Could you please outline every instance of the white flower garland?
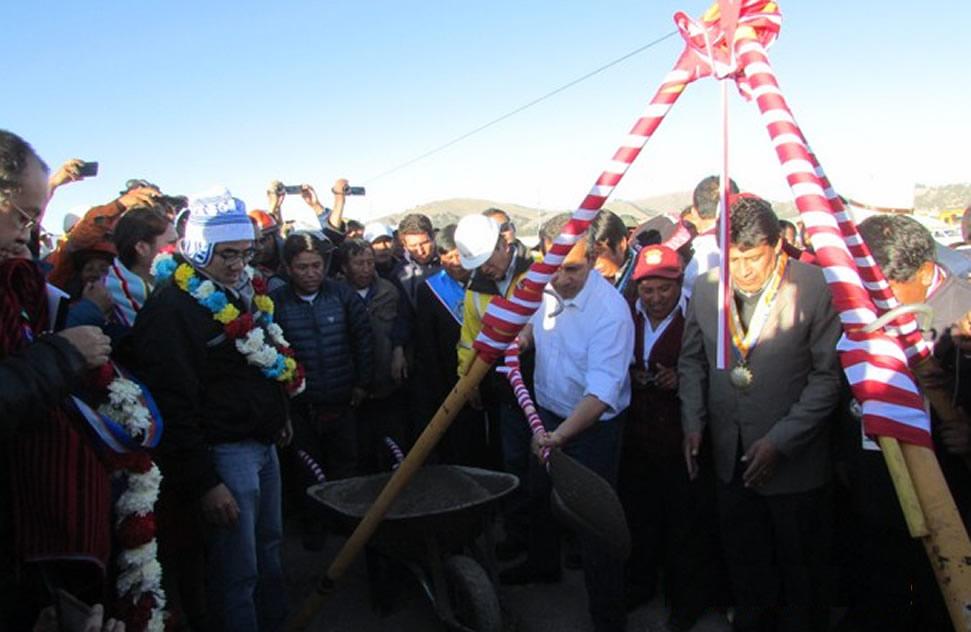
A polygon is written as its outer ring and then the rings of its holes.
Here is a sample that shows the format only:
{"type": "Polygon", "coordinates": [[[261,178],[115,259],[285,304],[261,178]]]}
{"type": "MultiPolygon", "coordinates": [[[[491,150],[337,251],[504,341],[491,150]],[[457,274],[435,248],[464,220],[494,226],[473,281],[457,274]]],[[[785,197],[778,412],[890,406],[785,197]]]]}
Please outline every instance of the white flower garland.
{"type": "MultiPolygon", "coordinates": [[[[146,628],[151,632],[164,632],[166,596],[161,585],[162,570],[157,560],[157,543],[153,536],[147,543],[121,552],[117,559],[119,571],[116,586],[118,596],[131,601],[134,608],[138,605],[144,595],[151,594],[154,598],[154,604],[146,628]]],[[[119,424],[137,442],[141,441],[150,430],[153,420],[150,412],[143,402],[142,389],[137,383],[122,377],[116,377],[108,386],[108,400],[98,408],[98,412],[119,424]]],[[[126,477],[126,487],[115,503],[115,528],[119,528],[126,519],[133,516],[144,517],[153,513],[158,496],[162,477],[160,469],[150,460],[150,468],[144,472],[133,470],[116,470],[115,477],[126,477]]]]}

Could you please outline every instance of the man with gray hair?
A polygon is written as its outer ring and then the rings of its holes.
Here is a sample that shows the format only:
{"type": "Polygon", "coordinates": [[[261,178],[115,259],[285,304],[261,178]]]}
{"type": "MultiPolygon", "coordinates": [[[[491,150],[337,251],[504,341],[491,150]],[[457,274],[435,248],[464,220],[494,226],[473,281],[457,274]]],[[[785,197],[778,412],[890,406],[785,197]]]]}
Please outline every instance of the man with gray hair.
{"type": "Polygon", "coordinates": [[[52,335],[55,315],[50,313],[44,275],[31,257],[28,246],[33,229],[39,225],[48,202],[48,167],[25,140],[7,130],[0,130],[0,445],[4,454],[0,461],[0,629],[18,629],[32,626],[42,596],[27,586],[42,577],[75,594],[100,598],[110,543],[109,515],[105,509],[109,500],[109,479],[94,447],[72,418],[77,414],[62,403],[89,370],[105,364],[111,351],[110,340],[95,326],[72,327],[52,335]]]}

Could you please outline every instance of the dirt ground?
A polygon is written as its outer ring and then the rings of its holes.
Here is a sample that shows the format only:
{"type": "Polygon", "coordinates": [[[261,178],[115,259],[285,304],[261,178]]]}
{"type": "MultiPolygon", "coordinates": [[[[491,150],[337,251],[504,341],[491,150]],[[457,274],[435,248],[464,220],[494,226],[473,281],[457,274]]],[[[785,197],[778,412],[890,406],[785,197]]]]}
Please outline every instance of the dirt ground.
{"type": "MultiPolygon", "coordinates": [[[[447,628],[437,620],[433,609],[418,583],[408,574],[403,575],[393,609],[387,616],[381,616],[370,604],[365,563],[362,557],[355,562],[339,583],[337,589],[325,602],[311,630],[333,632],[435,632],[447,628]]],[[[592,629],[586,614],[586,596],[581,572],[567,570],[560,583],[554,584],[500,587],[499,596],[503,610],[505,630],[512,632],[585,632],[592,629]]],[[[316,577],[323,572],[343,542],[343,538],[329,536],[324,551],[312,553],[304,551],[297,529],[288,529],[283,554],[292,609],[296,612],[305,597],[312,591],[316,577]]],[[[633,611],[629,614],[628,629],[632,632],[662,630],[668,612],[659,598],[633,611]]],[[[730,629],[724,615],[712,612],[708,614],[692,629],[696,632],[722,632],[730,629]]]]}

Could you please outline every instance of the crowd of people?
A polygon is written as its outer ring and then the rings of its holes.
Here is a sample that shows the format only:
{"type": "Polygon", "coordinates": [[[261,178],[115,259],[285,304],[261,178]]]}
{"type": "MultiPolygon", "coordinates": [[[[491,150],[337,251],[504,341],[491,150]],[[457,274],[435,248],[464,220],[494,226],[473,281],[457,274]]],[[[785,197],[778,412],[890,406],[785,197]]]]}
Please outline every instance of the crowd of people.
{"type": "MultiPolygon", "coordinates": [[[[305,490],[318,482],[390,471],[476,358],[475,342],[494,296],[510,297],[570,220],[565,212],[544,222],[537,244],[522,243],[510,215],[495,207],[438,228],[424,214],[406,214],[396,226],[343,219],[347,180],[336,180],[327,209],[309,184],[299,188],[312,220],[283,221],[284,186],[271,182],[265,210],[252,210],[223,187],[192,196],[168,195],[146,180],[129,180],[114,201],[88,209],[61,239],[44,244],[38,225],[56,189],[80,178],[77,160],[53,173],[23,138],[0,129],[0,426],[4,451],[0,477],[0,628],[64,630],[67,607],[78,599],[89,629],[103,629],[280,630],[288,615],[281,547],[285,518],[297,523],[306,551],[323,549],[329,521],[305,490]]],[[[545,428],[535,436],[504,372],[491,368],[436,447],[432,462],[509,471],[522,483],[504,502],[496,557],[505,564],[498,581],[505,585],[559,582],[565,565],[583,569],[592,629],[624,630],[628,611],[662,595],[670,610],[667,630],[688,630],[711,609],[729,614],[735,630],[944,630],[950,623],[921,546],[909,538],[883,461],[863,429],[836,352],[842,329],[826,282],[800,225],[779,220],[768,202],[731,184],[729,252],[733,298],[729,305],[733,365],[717,369],[719,244],[715,234],[721,187],[713,175],[697,184],[690,207],[631,228],[611,211],[601,211],[556,271],[535,315],[517,337],[521,370],[545,428]],[[615,487],[631,534],[630,559],[618,559],[587,533],[567,531],[552,517],[549,476],[541,460],[546,448],[559,448],[615,487]]],[[[947,268],[927,230],[905,214],[873,214],[858,227],[899,301],[933,306],[931,331],[942,383],[965,411],[971,403],[971,286],[965,273],[947,268]]],[[[943,425],[931,411],[938,459],[966,525],[971,518],[971,430],[966,423],[943,425]]]]}

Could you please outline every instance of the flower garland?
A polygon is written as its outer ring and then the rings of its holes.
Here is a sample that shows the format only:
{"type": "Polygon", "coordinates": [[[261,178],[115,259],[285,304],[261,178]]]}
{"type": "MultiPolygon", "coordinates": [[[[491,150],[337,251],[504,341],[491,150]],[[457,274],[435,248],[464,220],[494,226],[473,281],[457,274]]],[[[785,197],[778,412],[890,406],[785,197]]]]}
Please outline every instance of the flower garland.
{"type": "MultiPolygon", "coordinates": [[[[116,559],[117,570],[115,616],[124,621],[128,630],[158,632],[165,630],[167,617],[165,610],[166,598],[161,584],[162,570],[157,558],[155,506],[162,478],[161,473],[146,451],[138,450],[123,453],[109,452],[107,457],[115,478],[124,479],[124,490],[115,502],[114,530],[116,539],[123,549],[116,559]]],[[[103,367],[98,382],[107,383],[108,400],[97,409],[98,413],[122,427],[136,444],[143,444],[157,422],[145,402],[145,394],[137,383],[120,376],[113,378],[113,366],[110,362],[103,367]]]]}
{"type": "Polygon", "coordinates": [[[258,367],[264,376],[284,384],[292,397],[302,392],[306,386],[303,369],[295,359],[294,354],[279,325],[273,322],[274,303],[266,294],[265,283],[260,279],[253,279],[253,286],[256,293],[253,300],[257,312],[243,314],[229,301],[226,295],[210,280],[200,280],[193,267],[186,263],[177,263],[171,255],[160,255],[153,261],[151,272],[158,283],[172,277],[176,285],[196,299],[198,303],[211,312],[215,320],[223,325],[226,336],[234,342],[237,349],[246,359],[248,364],[258,367]]]}

